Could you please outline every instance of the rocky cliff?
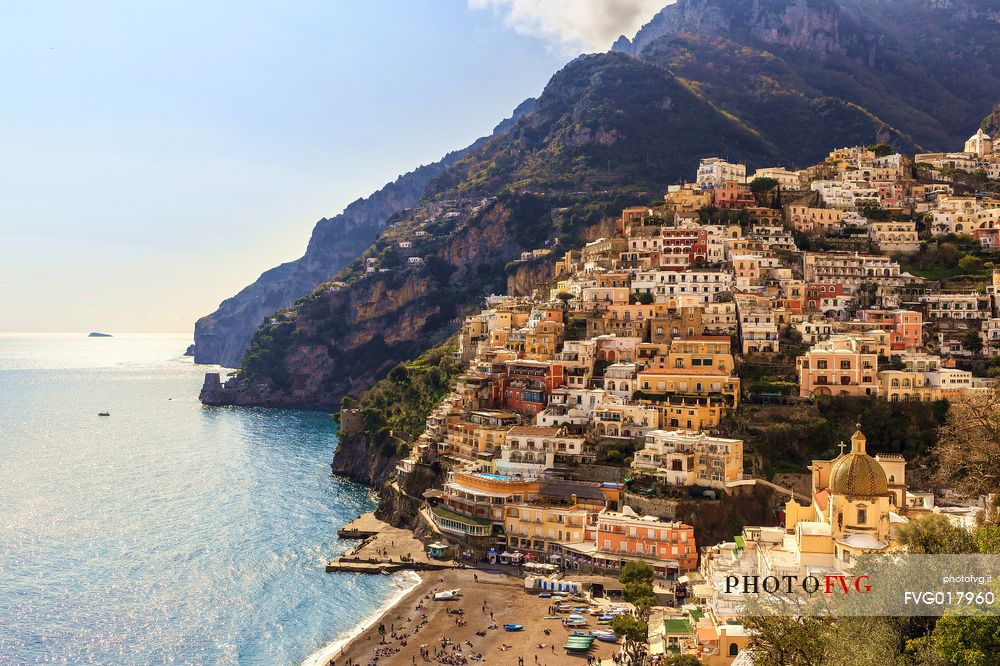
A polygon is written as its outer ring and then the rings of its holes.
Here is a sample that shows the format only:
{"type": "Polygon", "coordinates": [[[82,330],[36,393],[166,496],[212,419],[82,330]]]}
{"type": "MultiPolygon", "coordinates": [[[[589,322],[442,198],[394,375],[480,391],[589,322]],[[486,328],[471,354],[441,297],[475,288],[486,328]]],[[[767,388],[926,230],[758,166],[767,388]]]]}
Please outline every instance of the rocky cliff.
{"type": "MultiPolygon", "coordinates": [[[[309,294],[318,284],[328,280],[364,251],[396,214],[417,204],[426,192],[429,183],[470,150],[474,150],[486,141],[485,136],[465,149],[450,153],[436,163],[419,167],[389,183],[369,197],[359,199],[347,206],[343,212],[331,218],[323,218],[316,223],[304,255],[300,258],[265,271],[255,282],[221,303],[216,311],[198,320],[195,325],[193,354],[196,363],[217,364],[237,368],[253,334],[267,315],[291,305],[295,300],[309,294]]],[[[491,136],[504,135],[522,116],[533,111],[534,99],[529,99],[517,107],[511,116],[500,123],[491,136]]]]}
{"type": "Polygon", "coordinates": [[[426,225],[427,209],[416,210],[386,233],[339,281],[325,284],[290,308],[271,317],[254,335],[243,359],[240,377],[227,383],[227,389],[203,391],[202,400],[209,404],[264,405],[334,409],[344,394],[358,397],[393,366],[442,341],[454,333],[464,309],[476,306],[484,295],[504,291],[506,284],[505,266],[526,248],[542,244],[548,233],[568,222],[565,215],[577,209],[563,205],[583,198],[595,218],[604,219],[621,206],[636,202],[636,195],[558,196],[523,193],[502,195],[487,201],[453,203],[448,234],[422,237],[414,234],[426,225]],[[400,244],[412,244],[415,263],[396,255],[400,244]],[[553,218],[553,207],[564,211],[553,218]]]}
{"type": "Polygon", "coordinates": [[[788,137],[805,138],[810,149],[816,132],[827,138],[827,128],[855,137],[873,123],[880,141],[887,139],[899,148],[953,149],[980,120],[1000,88],[1000,71],[990,54],[1000,49],[1000,7],[987,0],[681,0],[663,9],[630,40],[622,36],[613,49],[655,62],[692,84],[701,94],[773,141],[773,128],[782,128],[788,137]]]}
{"type": "Polygon", "coordinates": [[[254,334],[233,392],[208,392],[212,402],[331,407],[345,394],[359,395],[391,367],[452,334],[461,315],[489,293],[532,288],[543,274],[513,273],[508,285],[504,267],[526,250],[578,246],[586,233],[628,205],[659,197],[664,185],[693,177],[699,157],[718,154],[753,166],[800,166],[820,161],[832,147],[889,141],[902,150],[958,148],[1000,95],[1000,81],[989,53],[1000,52],[996,17],[981,0],[952,0],[950,13],[918,0],[757,0],[681,0],[619,49],[625,51],[579,57],[554,75],[537,101],[491,137],[471,147],[429,181],[417,206],[397,213],[370,246],[331,280],[267,320],[254,334]]]}

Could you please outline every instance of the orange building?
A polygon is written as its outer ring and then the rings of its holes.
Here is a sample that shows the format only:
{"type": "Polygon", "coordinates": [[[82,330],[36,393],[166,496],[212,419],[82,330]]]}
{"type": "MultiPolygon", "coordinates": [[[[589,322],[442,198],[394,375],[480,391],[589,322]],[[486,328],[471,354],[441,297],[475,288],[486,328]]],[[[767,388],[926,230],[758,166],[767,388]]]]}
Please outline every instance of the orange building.
{"type": "Polygon", "coordinates": [[[920,348],[923,343],[922,333],[923,331],[922,312],[900,310],[866,310],[861,312],[861,321],[871,323],[888,332],[890,345],[892,350],[906,350],[920,348]]]}
{"type": "Polygon", "coordinates": [[[675,561],[680,571],[690,571],[697,567],[697,550],[693,527],[684,523],[673,521],[663,521],[653,516],[640,516],[627,506],[621,512],[603,511],[598,515],[597,548],[599,552],[623,556],[627,555],[644,559],[664,562],[675,561]]]}

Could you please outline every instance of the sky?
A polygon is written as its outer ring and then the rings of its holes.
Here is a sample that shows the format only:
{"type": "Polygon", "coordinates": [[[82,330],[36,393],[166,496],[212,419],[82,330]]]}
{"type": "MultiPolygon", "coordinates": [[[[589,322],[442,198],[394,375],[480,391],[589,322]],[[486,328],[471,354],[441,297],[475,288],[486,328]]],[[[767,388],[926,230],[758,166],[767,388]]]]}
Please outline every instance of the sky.
{"type": "Polygon", "coordinates": [[[70,0],[7,5],[0,34],[0,332],[191,332],[195,321],[275,265],[302,256],[315,220],[335,215],[356,198],[370,194],[399,175],[485,135],[522,100],[540,93],[549,77],[576,54],[606,50],[619,33],[632,34],[664,4],[663,0],[446,0],[225,2],[70,0]]]}

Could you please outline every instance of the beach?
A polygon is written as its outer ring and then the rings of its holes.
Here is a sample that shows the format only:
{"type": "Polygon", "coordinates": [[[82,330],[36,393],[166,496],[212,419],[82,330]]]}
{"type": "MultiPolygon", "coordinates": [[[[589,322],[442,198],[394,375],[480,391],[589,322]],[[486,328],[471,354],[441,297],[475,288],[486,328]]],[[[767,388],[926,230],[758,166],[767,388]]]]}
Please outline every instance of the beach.
{"type": "Polygon", "coordinates": [[[553,600],[526,593],[520,578],[468,569],[421,572],[421,582],[346,643],[330,653],[325,662],[311,661],[307,663],[366,666],[370,664],[518,664],[521,657],[527,665],[586,664],[588,656],[609,660],[620,646],[596,641],[592,650],[585,655],[567,655],[562,648],[569,633],[557,619],[545,620],[553,600]],[[448,601],[436,601],[431,598],[434,592],[457,588],[461,590],[459,598],[448,601]],[[502,626],[507,623],[523,624],[524,630],[508,633],[502,626]]]}

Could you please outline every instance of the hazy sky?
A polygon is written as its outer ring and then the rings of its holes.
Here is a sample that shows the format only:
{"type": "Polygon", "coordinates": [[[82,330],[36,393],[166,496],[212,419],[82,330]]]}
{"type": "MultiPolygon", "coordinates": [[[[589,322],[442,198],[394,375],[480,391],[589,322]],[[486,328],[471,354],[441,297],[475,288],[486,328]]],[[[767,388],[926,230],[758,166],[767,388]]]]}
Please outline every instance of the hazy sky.
{"type": "Polygon", "coordinates": [[[420,164],[430,162],[486,133],[522,99],[539,94],[550,75],[577,52],[605,50],[620,32],[631,33],[663,4],[662,0],[380,0],[376,2],[268,2],[98,1],[7,4],[0,30],[0,331],[190,332],[194,322],[267,269],[302,255],[314,222],[420,164]]]}

